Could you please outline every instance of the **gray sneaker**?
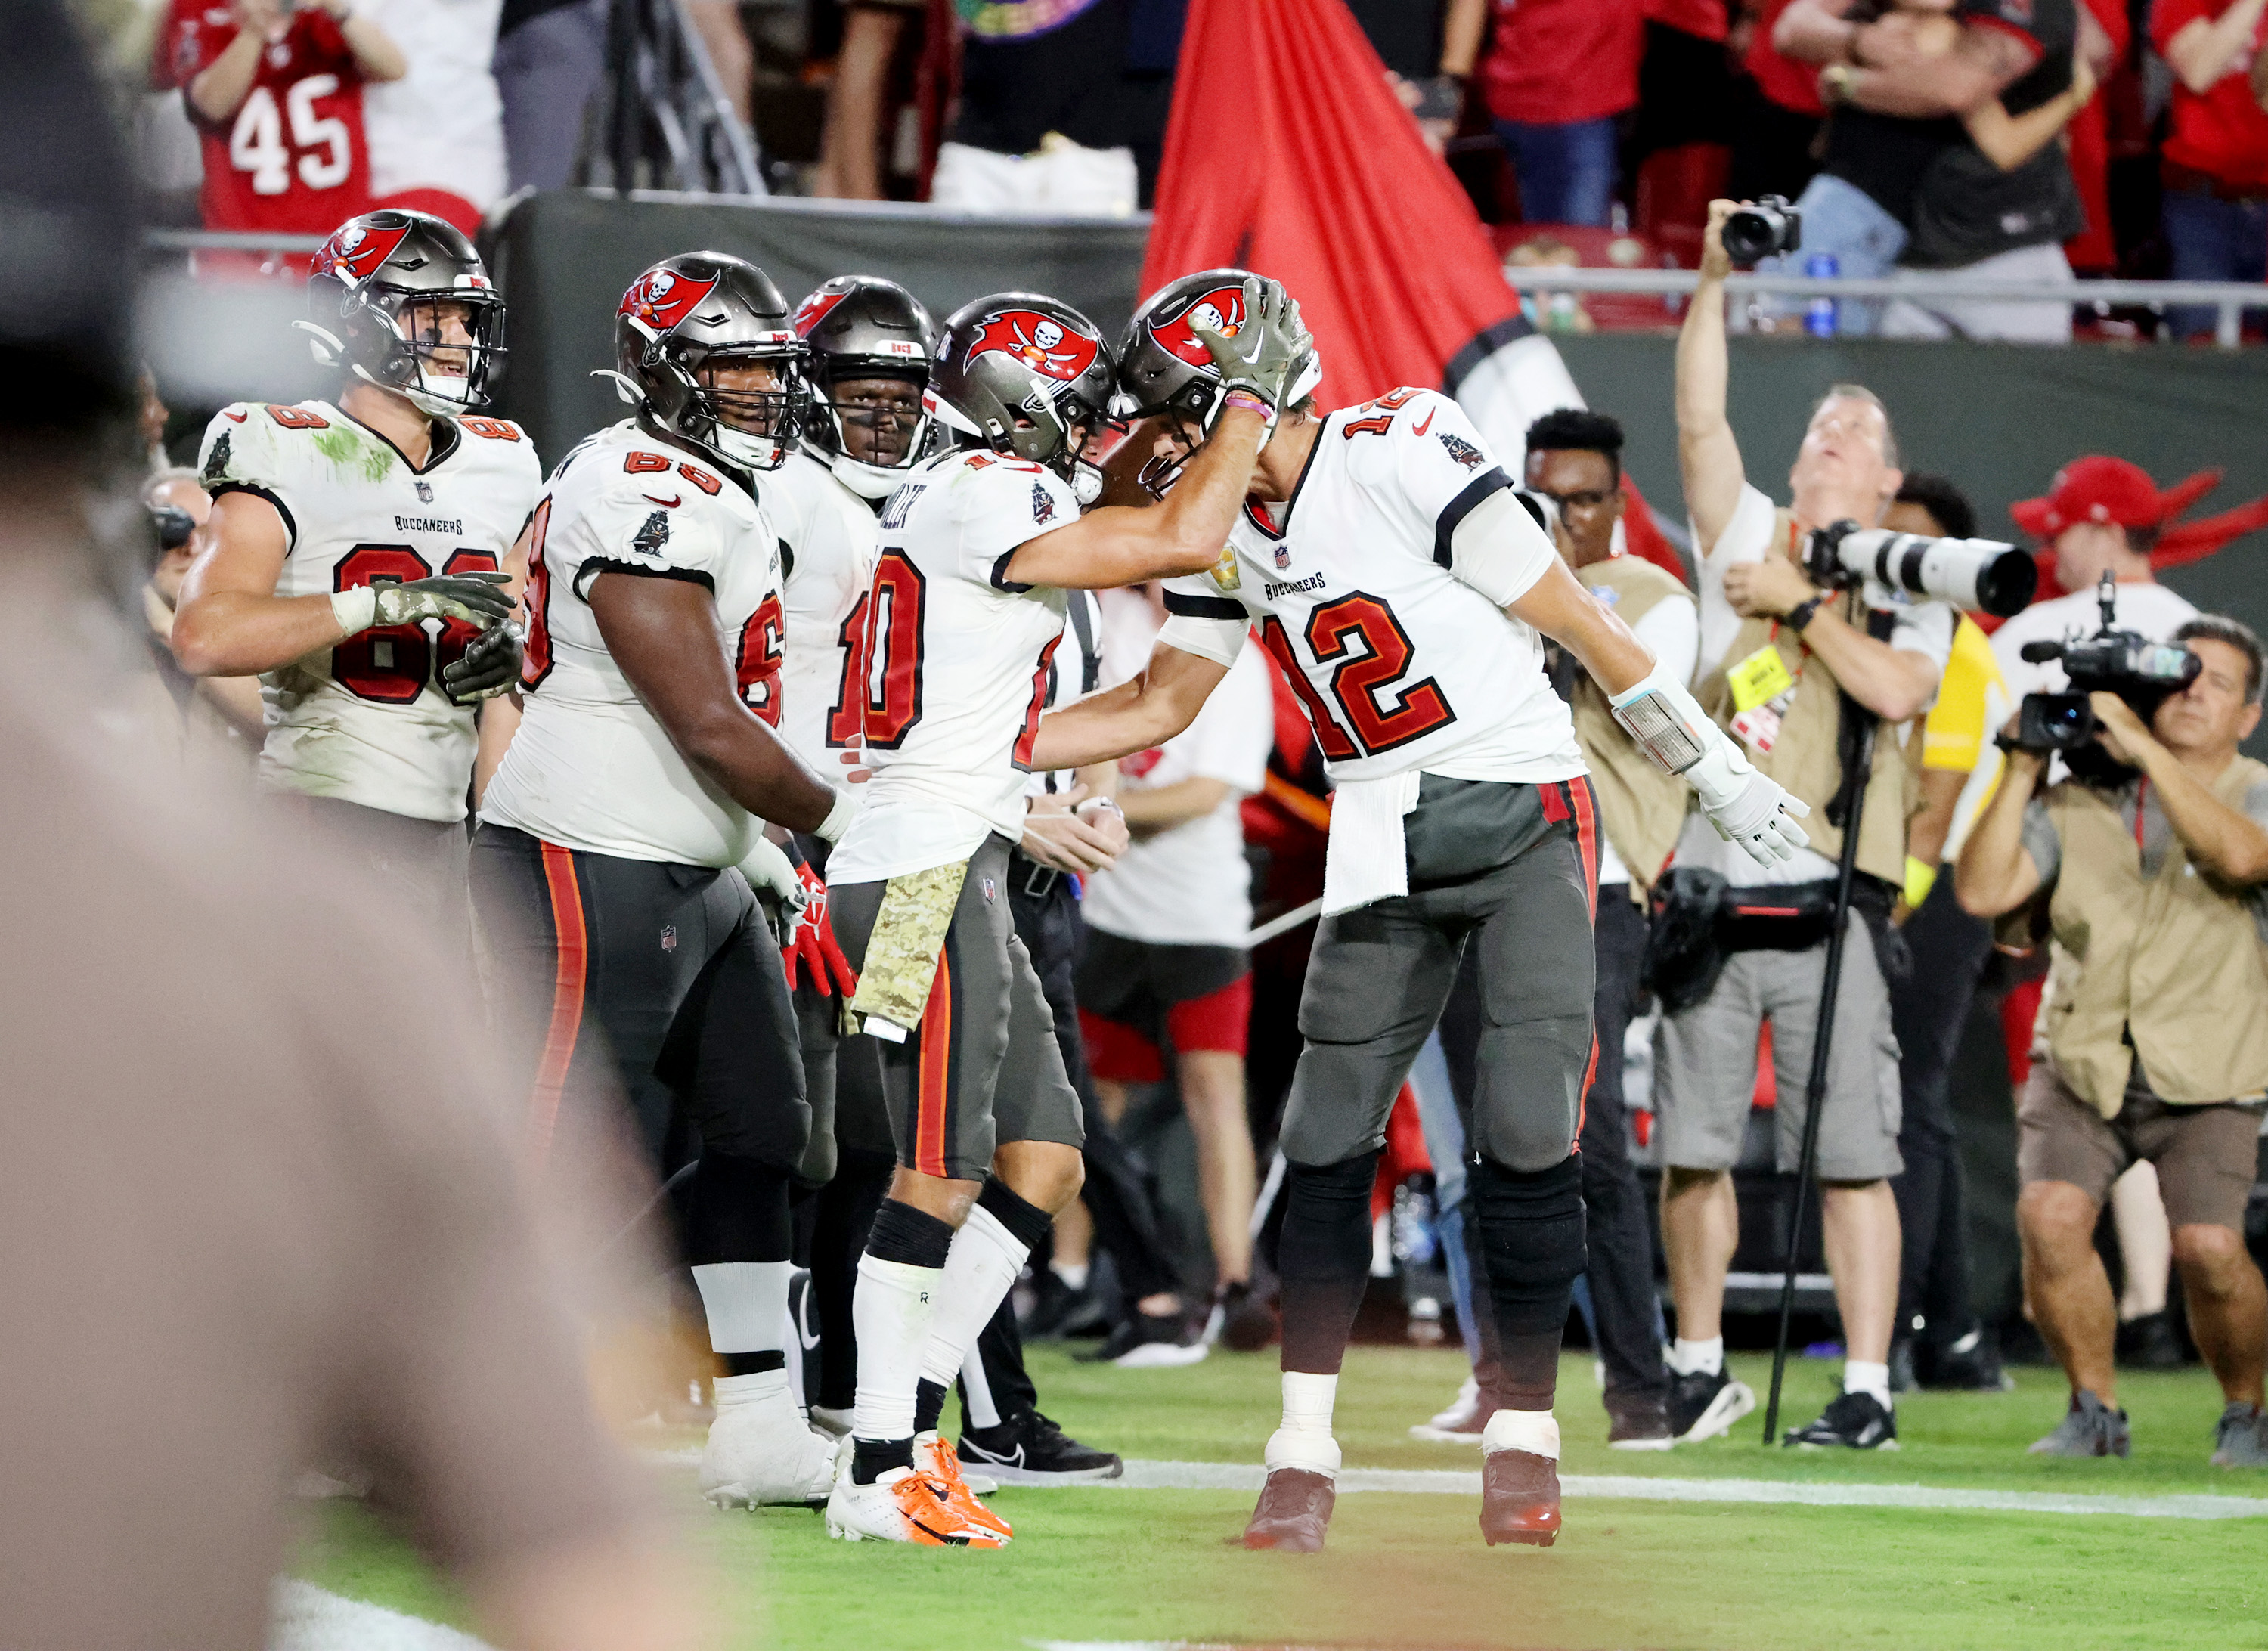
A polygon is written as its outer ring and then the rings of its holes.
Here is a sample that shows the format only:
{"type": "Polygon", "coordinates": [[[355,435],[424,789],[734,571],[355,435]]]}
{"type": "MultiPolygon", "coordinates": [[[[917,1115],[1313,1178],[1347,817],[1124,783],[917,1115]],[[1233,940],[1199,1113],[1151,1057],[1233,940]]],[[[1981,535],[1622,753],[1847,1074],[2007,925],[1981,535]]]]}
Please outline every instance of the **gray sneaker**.
{"type": "Polygon", "coordinates": [[[2052,1433],[2029,1446],[2029,1453],[2069,1457],[2129,1456],[2131,1450],[2131,1437],[2125,1411],[2110,1410],[2091,1390],[2076,1390],[2066,1417],[2052,1433]]]}
{"type": "Polygon", "coordinates": [[[2268,1413],[2257,1407],[2241,1403],[2230,1403],[2226,1406],[2216,1428],[2216,1448],[2210,1460],[2213,1465],[2225,1467],[2268,1467],[2268,1413]]]}

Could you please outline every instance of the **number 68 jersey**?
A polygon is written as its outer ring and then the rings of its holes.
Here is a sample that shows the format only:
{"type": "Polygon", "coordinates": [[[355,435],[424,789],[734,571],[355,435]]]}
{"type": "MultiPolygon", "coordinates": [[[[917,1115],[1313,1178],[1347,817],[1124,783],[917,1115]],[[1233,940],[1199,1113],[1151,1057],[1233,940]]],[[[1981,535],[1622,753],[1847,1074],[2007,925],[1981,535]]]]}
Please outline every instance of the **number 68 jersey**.
{"type": "MultiPolygon", "coordinates": [[[[1438,392],[1403,389],[1326,416],[1301,477],[1272,523],[1247,504],[1220,562],[1208,573],[1171,580],[1164,597],[1170,618],[1160,642],[1229,664],[1252,626],[1302,703],[1334,781],[1381,779],[1415,769],[1462,779],[1537,784],[1569,778],[1587,771],[1567,707],[1549,683],[1538,635],[1460,576],[1455,530],[1465,517],[1510,482],[1456,403],[1438,392]]],[[[1512,510],[1487,548],[1493,586],[1523,593],[1556,562],[1557,550],[1525,512],[1512,510]]]]}
{"type": "Polygon", "coordinates": [[[531,616],[522,674],[523,719],[482,799],[482,821],[517,828],[550,844],[622,859],[703,866],[734,866],[754,849],[761,822],[691,769],[613,657],[588,600],[593,582],[603,573],[682,581],[703,586],[713,599],[718,645],[735,669],[740,697],[760,719],[777,728],[785,635],[778,542],[769,518],[742,485],[627,420],[589,437],[558,466],[535,512],[526,606],[531,616]]]}
{"type": "MultiPolygon", "coordinates": [[[[423,468],[415,468],[388,440],[325,401],[293,405],[237,404],[223,409],[208,427],[200,460],[200,483],[216,498],[231,491],[254,494],[274,505],[286,529],[286,555],[274,593],[291,598],[501,566],[541,491],[541,469],[532,445],[516,424],[480,416],[432,421],[432,449],[423,468]]],[[[439,678],[478,632],[471,623],[453,622],[371,629],[261,677],[268,727],[259,770],[264,786],[346,801],[408,817],[447,822],[463,819],[475,746],[474,710],[451,703],[439,678]]]]}

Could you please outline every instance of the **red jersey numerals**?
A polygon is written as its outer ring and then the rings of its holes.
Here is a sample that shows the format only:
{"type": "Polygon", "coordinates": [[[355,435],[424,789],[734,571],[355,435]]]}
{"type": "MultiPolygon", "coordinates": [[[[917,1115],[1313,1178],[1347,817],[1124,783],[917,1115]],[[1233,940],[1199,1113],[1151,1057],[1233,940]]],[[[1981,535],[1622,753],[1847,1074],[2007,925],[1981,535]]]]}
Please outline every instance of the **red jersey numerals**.
{"type": "MultiPolygon", "coordinates": [[[[416,623],[370,628],[343,640],[333,650],[332,676],[359,698],[383,704],[402,704],[416,700],[432,677],[432,648],[424,630],[416,623]]],[[[341,559],[335,569],[334,591],[344,591],[382,582],[406,583],[429,577],[431,570],[417,553],[409,546],[359,545],[341,559]]]]}
{"type": "Polygon", "coordinates": [[[767,725],[777,727],[781,714],[780,674],[784,649],[784,614],[777,593],[769,593],[742,629],[735,663],[738,689],[743,701],[767,725]]]}
{"type": "MultiPolygon", "coordinates": [[[[402,704],[415,701],[444,667],[457,662],[479,630],[468,623],[453,619],[443,622],[437,643],[419,623],[372,628],[344,639],[332,650],[333,679],[358,697],[380,704],[402,704]]],[[[379,583],[407,583],[429,577],[433,571],[413,548],[396,545],[359,545],[341,558],[334,571],[334,591],[344,591],[379,583]]],[[[488,551],[467,549],[452,553],[442,571],[448,574],[497,570],[497,557],[488,551]]]]}
{"type": "Polygon", "coordinates": [[[305,76],[284,88],[280,100],[271,85],[255,84],[240,107],[230,129],[226,150],[232,167],[249,175],[250,189],[255,196],[283,195],[297,182],[312,192],[331,189],[347,181],[353,170],[354,136],[345,118],[318,109],[317,103],[339,95],[342,84],[336,74],[305,76]]]}
{"type": "Polygon", "coordinates": [[[527,616],[526,636],[523,644],[522,690],[534,690],[550,673],[555,660],[549,626],[549,601],[552,582],[544,551],[552,501],[548,494],[539,504],[533,517],[528,558],[528,579],[522,606],[527,616]]]}
{"type": "Polygon", "coordinates": [[[721,491],[722,481],[708,472],[688,463],[676,462],[660,454],[635,450],[625,454],[624,473],[634,475],[663,474],[674,468],[677,475],[708,496],[714,497],[721,491]]]}
{"type": "Polygon", "coordinates": [[[464,416],[456,420],[461,429],[471,434],[486,439],[518,442],[522,439],[518,428],[507,421],[480,416],[464,416]]]}
{"type": "Polygon", "coordinates": [[[270,418],[281,427],[294,430],[318,430],[328,428],[328,420],[310,410],[294,406],[280,404],[269,404],[264,409],[270,418]]]}
{"type": "Polygon", "coordinates": [[[1385,434],[1390,428],[1394,414],[1420,393],[1413,388],[1401,388],[1366,403],[1363,410],[1366,413],[1377,409],[1374,416],[1351,421],[1342,427],[1342,436],[1349,440],[1359,434],[1385,434]]]}
{"type": "Polygon", "coordinates": [[[922,651],[925,579],[901,551],[887,549],[879,560],[866,608],[864,648],[865,663],[860,672],[864,744],[879,748],[896,748],[922,717],[922,651]]]}
{"type": "Polygon", "coordinates": [[[1034,675],[1033,694],[1028,704],[1023,730],[1014,743],[1012,753],[1012,764],[1020,770],[1029,771],[1040,724],[1049,694],[1052,671],[1052,658],[1062,639],[1060,631],[1049,640],[1040,653],[1034,675]]]}
{"type": "Polygon", "coordinates": [[[1419,740],[1456,720],[1437,682],[1430,676],[1403,686],[1416,649],[1388,603],[1358,592],[1314,609],[1305,628],[1303,640],[1317,665],[1336,665],[1329,679],[1329,694],[1344,717],[1336,716],[1295,655],[1287,631],[1273,615],[1264,620],[1261,638],[1306,710],[1325,759],[1336,762],[1384,753],[1419,740]]]}
{"type": "Polygon", "coordinates": [[[866,616],[872,596],[863,592],[838,630],[837,643],[843,650],[843,662],[838,691],[827,719],[825,739],[830,748],[849,748],[859,744],[864,730],[867,654],[866,616]]]}

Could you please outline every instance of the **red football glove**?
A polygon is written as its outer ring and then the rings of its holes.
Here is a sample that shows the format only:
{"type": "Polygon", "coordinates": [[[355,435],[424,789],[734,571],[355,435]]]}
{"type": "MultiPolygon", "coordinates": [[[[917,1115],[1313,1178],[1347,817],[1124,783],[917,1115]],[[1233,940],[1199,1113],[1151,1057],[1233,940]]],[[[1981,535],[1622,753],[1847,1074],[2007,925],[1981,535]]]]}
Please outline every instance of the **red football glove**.
{"type": "Polygon", "coordinates": [[[784,949],[783,964],[790,991],[798,989],[801,967],[808,966],[812,987],[821,995],[840,995],[847,999],[857,992],[858,979],[833,932],[828,912],[825,884],[808,864],[799,864],[797,870],[808,895],[808,901],[790,945],[784,949]]]}

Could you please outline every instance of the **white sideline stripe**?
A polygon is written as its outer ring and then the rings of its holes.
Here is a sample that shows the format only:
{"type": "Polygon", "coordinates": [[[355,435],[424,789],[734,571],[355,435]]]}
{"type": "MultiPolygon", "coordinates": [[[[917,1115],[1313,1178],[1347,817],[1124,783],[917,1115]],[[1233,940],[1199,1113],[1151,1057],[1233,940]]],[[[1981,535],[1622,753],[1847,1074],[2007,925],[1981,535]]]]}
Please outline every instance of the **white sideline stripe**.
{"type": "MultiPolygon", "coordinates": [[[[2268,1499],[2195,1493],[2149,1497],[1946,1488],[1911,1485],[1813,1483],[1743,1478],[1691,1478],[1569,1475],[1562,1478],[1563,1493],[1569,1498],[1896,1508],[2212,1520],[2268,1517],[2268,1499]]],[[[1266,1475],[1258,1464],[1136,1460],[1128,1460],[1123,1478],[1072,1486],[1081,1489],[1259,1491],[1266,1475]]],[[[1377,1492],[1479,1495],[1482,1477],[1476,1470],[1342,1469],[1336,1484],[1341,1493],[1377,1492]]],[[[673,1467],[698,1465],[697,1449],[644,1452],[647,1461],[673,1467]]]]}
{"type": "Polygon", "coordinates": [[[267,1651],[490,1651],[485,1643],[453,1629],[368,1603],[347,1599],[299,1580],[278,1581],[271,1596],[271,1624],[267,1651]]]}

